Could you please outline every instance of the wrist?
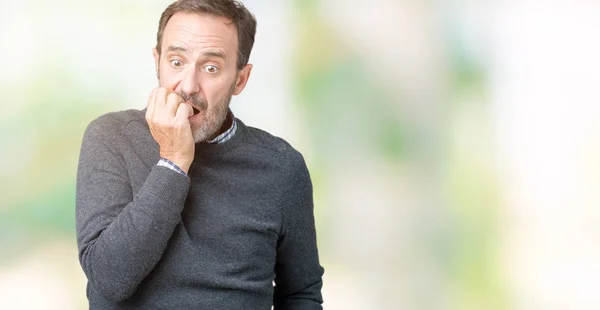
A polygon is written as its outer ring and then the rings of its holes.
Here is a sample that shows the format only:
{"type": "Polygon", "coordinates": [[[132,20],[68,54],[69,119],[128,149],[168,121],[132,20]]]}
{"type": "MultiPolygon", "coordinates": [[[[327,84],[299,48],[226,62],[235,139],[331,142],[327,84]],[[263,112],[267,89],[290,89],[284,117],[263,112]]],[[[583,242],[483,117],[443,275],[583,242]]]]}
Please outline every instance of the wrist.
{"type": "Polygon", "coordinates": [[[161,152],[160,157],[161,157],[167,160],[168,160],[174,164],[180,169],[187,174],[192,161],[184,157],[176,156],[172,154],[162,154],[161,152]]]}

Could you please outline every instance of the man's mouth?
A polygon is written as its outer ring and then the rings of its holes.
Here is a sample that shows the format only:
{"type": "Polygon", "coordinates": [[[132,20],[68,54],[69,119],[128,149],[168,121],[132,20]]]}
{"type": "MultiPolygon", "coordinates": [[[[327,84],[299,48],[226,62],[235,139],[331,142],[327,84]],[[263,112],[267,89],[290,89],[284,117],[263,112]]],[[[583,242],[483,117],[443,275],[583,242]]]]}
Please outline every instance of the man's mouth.
{"type": "Polygon", "coordinates": [[[193,111],[193,115],[195,115],[199,113],[200,111],[196,108],[193,106],[192,105],[193,111]]]}

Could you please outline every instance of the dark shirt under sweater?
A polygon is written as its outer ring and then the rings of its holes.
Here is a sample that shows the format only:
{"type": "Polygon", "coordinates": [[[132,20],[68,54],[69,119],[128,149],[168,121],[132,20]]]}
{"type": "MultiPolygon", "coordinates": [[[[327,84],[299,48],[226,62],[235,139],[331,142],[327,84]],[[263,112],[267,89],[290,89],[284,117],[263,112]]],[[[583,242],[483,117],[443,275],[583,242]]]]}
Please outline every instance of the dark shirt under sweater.
{"type": "Polygon", "coordinates": [[[323,309],[321,292],[323,269],[319,263],[314,222],[311,180],[302,156],[283,140],[258,129],[246,126],[238,119],[238,129],[233,139],[221,144],[196,143],[194,160],[187,176],[156,164],[159,159],[158,146],[150,134],[143,111],[129,110],[104,115],[93,121],[85,132],[81,149],[77,178],[76,221],[80,263],[88,279],[87,292],[90,309],[271,309],[272,304],[277,309],[323,309]]]}

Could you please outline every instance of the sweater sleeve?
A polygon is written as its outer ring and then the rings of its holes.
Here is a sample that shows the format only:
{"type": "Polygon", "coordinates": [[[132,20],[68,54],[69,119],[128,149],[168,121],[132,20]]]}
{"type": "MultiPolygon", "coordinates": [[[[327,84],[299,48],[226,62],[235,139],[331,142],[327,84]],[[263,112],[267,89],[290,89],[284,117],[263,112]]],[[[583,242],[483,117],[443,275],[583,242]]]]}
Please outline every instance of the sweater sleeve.
{"type": "Polygon", "coordinates": [[[309,175],[303,160],[296,176],[295,184],[286,196],[282,209],[282,219],[283,225],[277,246],[277,254],[275,270],[274,310],[303,310],[322,309],[322,277],[324,270],[320,265],[318,255],[313,207],[312,186],[309,175]]]}
{"type": "Polygon", "coordinates": [[[108,300],[117,301],[125,300],[133,294],[142,280],[149,274],[159,260],[176,226],[179,222],[189,186],[189,181],[187,177],[165,167],[154,166],[139,191],[133,195],[123,155],[117,151],[115,145],[118,135],[114,127],[96,120],[89,125],[83,138],[77,175],[76,204],[76,224],[80,263],[92,288],[108,300]]]}

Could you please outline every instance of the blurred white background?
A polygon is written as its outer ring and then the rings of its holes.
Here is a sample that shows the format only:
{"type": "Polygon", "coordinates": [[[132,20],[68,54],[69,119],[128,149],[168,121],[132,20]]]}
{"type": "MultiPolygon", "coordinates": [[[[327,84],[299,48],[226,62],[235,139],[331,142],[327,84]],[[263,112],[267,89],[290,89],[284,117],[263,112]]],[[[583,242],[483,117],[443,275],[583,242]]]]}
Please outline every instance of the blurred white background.
{"type": "MultiPolygon", "coordinates": [[[[536,310],[600,308],[600,249],[596,246],[600,240],[600,54],[600,3],[596,1],[446,1],[374,0],[367,2],[332,0],[248,0],[244,2],[258,19],[258,31],[251,61],[255,65],[246,91],[232,101],[232,111],[246,123],[285,138],[304,154],[313,178],[320,254],[326,271],[324,281],[324,309],[499,309],[536,310]]],[[[160,14],[171,1],[112,0],[100,1],[0,0],[0,141],[0,309],[86,309],[85,278],[78,264],[74,230],[74,187],[79,148],[84,129],[91,120],[109,111],[144,107],[149,92],[156,86],[152,54],[160,14]]]]}

